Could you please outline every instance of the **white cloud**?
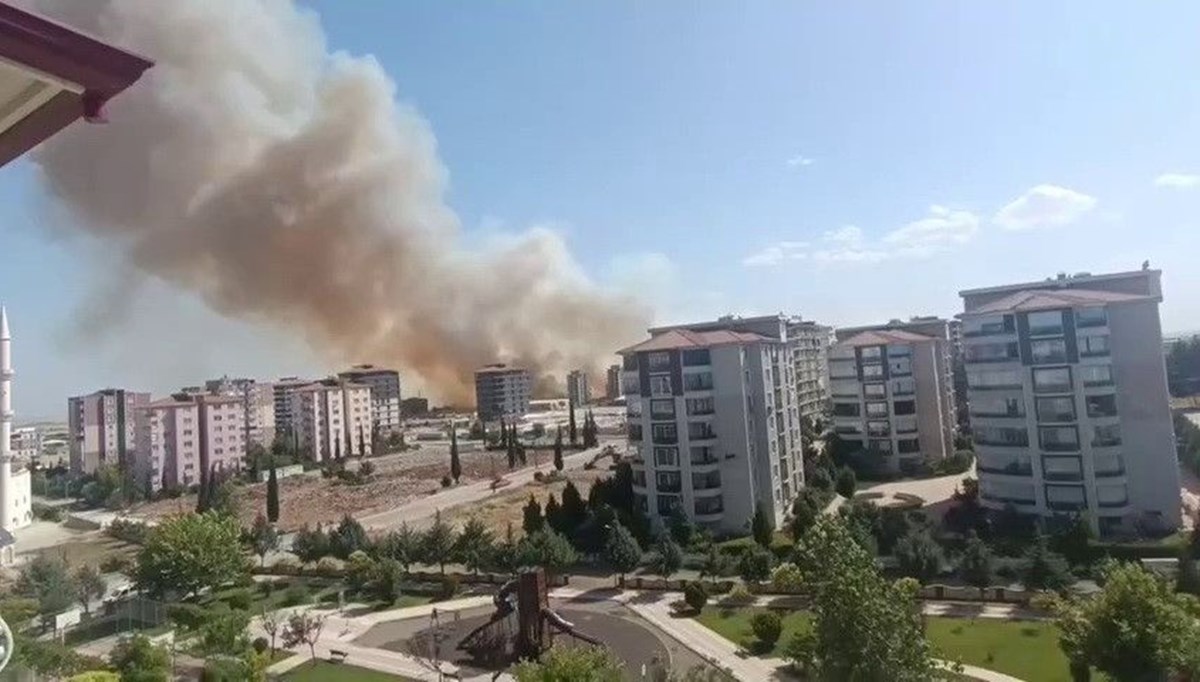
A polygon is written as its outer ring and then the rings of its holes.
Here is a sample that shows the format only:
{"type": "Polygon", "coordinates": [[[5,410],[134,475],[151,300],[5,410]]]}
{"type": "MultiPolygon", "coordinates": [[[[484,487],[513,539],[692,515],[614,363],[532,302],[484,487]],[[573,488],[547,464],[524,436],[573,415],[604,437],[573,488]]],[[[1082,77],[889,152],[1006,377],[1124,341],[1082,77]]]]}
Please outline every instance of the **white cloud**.
{"type": "Polygon", "coordinates": [[[1010,230],[1026,230],[1067,225],[1075,221],[1095,208],[1097,201],[1094,197],[1060,186],[1048,184],[1043,184],[1032,188],[999,210],[993,220],[997,225],[1010,230]]]}
{"type": "Polygon", "coordinates": [[[809,166],[814,163],[814,159],[801,155],[797,155],[790,158],[786,161],[787,166],[792,168],[799,167],[809,166]]]}
{"type": "Polygon", "coordinates": [[[1187,189],[1200,187],[1200,174],[1169,173],[1165,173],[1158,176],[1155,180],[1155,185],[1162,187],[1166,187],[1178,189],[1187,189]]]}
{"type": "Polygon", "coordinates": [[[742,264],[749,267],[771,267],[789,261],[809,259],[819,263],[861,263],[872,264],[896,258],[924,258],[969,241],[977,232],[980,220],[974,213],[934,205],[930,210],[929,215],[887,233],[877,240],[869,239],[858,226],[848,225],[824,233],[818,245],[810,250],[805,242],[777,242],[743,259],[742,264]]]}

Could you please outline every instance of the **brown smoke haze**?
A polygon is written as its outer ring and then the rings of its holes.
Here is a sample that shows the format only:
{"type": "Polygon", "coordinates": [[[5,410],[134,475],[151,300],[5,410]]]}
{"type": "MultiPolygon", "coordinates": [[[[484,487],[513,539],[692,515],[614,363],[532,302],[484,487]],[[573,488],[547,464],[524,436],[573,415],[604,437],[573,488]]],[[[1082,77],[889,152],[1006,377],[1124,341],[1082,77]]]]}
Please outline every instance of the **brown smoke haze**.
{"type": "Polygon", "coordinates": [[[78,227],[118,248],[128,265],[197,294],[212,309],[225,316],[273,324],[302,334],[310,345],[336,363],[366,361],[394,365],[420,376],[430,391],[458,404],[472,403],[471,373],[479,365],[497,361],[522,362],[548,377],[581,366],[594,370],[619,347],[639,338],[651,317],[648,310],[588,282],[557,233],[537,228],[486,251],[469,250],[459,245],[459,220],[443,200],[448,174],[438,159],[434,134],[417,112],[396,102],[394,85],[375,60],[328,54],[317,17],[285,0],[49,0],[22,4],[153,59],[157,64],[139,83],[109,104],[107,126],[76,125],[46,143],[35,156],[49,192],[69,209],[78,227]]]}

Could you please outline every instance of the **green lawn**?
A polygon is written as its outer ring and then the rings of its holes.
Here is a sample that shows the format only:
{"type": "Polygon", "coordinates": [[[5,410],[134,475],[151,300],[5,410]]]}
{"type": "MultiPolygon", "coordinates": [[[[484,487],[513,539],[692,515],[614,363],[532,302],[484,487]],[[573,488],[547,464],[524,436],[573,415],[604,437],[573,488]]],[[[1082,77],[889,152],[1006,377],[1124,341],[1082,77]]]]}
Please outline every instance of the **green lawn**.
{"type": "MultiPolygon", "coordinates": [[[[939,657],[1005,673],[1029,682],[1070,682],[1066,659],[1058,645],[1057,629],[1051,623],[931,617],[926,620],[928,635],[939,657]]],[[[696,620],[724,637],[752,651],[755,640],[749,622],[753,614],[766,610],[761,608],[728,608],[710,604],[696,620]]],[[[810,616],[803,612],[790,612],[783,616],[784,629],[778,643],[767,655],[779,656],[781,649],[795,631],[809,626],[810,616]]],[[[1094,672],[1092,680],[1101,682],[1107,678],[1094,672]]]]}
{"type": "Polygon", "coordinates": [[[280,679],[290,682],[388,682],[404,681],[413,682],[407,678],[343,664],[337,664],[326,661],[317,661],[305,663],[284,674],[280,679]]]}
{"type": "MultiPolygon", "coordinates": [[[[203,606],[219,601],[227,601],[236,593],[249,593],[251,601],[249,608],[251,613],[257,613],[263,606],[270,610],[312,603],[327,603],[336,604],[338,591],[342,583],[331,579],[316,577],[292,577],[276,579],[268,593],[260,582],[249,588],[229,587],[203,596],[197,601],[203,606]]],[[[430,596],[406,594],[399,597],[394,604],[379,604],[380,609],[400,608],[425,604],[433,600],[430,596]]],[[[355,601],[357,597],[351,594],[346,594],[345,598],[347,602],[355,601]]]]}

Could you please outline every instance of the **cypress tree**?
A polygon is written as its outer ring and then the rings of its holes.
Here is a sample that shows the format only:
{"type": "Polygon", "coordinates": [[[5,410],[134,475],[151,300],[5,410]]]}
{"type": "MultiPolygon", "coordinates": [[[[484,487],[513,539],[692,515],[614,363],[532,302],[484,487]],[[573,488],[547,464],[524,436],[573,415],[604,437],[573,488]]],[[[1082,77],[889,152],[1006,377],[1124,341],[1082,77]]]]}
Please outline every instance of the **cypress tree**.
{"type": "Polygon", "coordinates": [[[273,458],[270,465],[269,477],[267,483],[267,495],[266,499],[267,513],[267,520],[271,523],[277,523],[279,518],[279,493],[276,467],[273,458]]]}
{"type": "Polygon", "coordinates": [[[208,510],[208,498],[209,476],[207,469],[201,467],[200,476],[197,492],[197,501],[195,510],[197,514],[202,514],[208,510]]]}
{"type": "Polygon", "coordinates": [[[360,458],[365,457],[366,451],[362,425],[360,421],[357,428],[358,442],[358,447],[359,449],[358,454],[360,458]]]}
{"type": "Polygon", "coordinates": [[[450,429],[451,431],[450,460],[450,475],[454,480],[457,485],[462,474],[457,441],[455,423],[452,420],[450,429]]]}
{"type": "Polygon", "coordinates": [[[578,441],[578,437],[576,419],[574,400],[569,400],[569,437],[570,443],[573,447],[577,445],[578,441]]]}
{"type": "Polygon", "coordinates": [[[553,462],[554,466],[557,471],[562,471],[564,467],[563,456],[563,445],[562,428],[558,425],[554,449],[553,462]]]}

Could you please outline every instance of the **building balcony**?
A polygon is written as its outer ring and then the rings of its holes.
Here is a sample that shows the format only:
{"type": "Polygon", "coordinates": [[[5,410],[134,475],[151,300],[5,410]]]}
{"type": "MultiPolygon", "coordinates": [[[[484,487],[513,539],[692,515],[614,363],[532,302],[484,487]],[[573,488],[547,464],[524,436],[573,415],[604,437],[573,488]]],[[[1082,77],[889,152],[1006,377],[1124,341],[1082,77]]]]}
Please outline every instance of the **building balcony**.
{"type": "Polygon", "coordinates": [[[658,445],[674,445],[678,444],[678,436],[657,435],[652,437],[653,444],[658,445]]]}
{"type": "Polygon", "coordinates": [[[717,522],[723,519],[723,507],[718,507],[714,509],[708,508],[702,511],[697,509],[694,513],[694,520],[699,523],[708,522],[717,522]]]}
{"type": "Polygon", "coordinates": [[[1061,472],[1043,471],[1042,476],[1043,480],[1057,482],[1078,482],[1083,480],[1083,476],[1081,472],[1061,472]]]}
{"type": "Polygon", "coordinates": [[[722,487],[721,477],[717,476],[715,477],[694,477],[692,483],[692,487],[694,491],[702,491],[718,489],[722,487]]]}
{"type": "Polygon", "coordinates": [[[682,482],[666,483],[659,482],[655,488],[658,493],[676,494],[681,492],[682,488],[682,482]]]}
{"type": "Polygon", "coordinates": [[[1029,448],[1029,438],[1016,438],[1008,440],[982,440],[977,438],[974,441],[975,445],[991,448],[1029,448]]]}
{"type": "Polygon", "coordinates": [[[1048,509],[1055,511],[1075,512],[1087,510],[1086,502],[1082,501],[1048,501],[1046,505],[1048,509]]]}
{"type": "Polygon", "coordinates": [[[1097,470],[1093,473],[1096,478],[1110,479],[1123,477],[1127,474],[1123,466],[1119,469],[1111,470],[1097,470]]]}
{"type": "Polygon", "coordinates": [[[1122,440],[1121,436],[1113,436],[1115,437],[1093,438],[1091,442],[1092,448],[1096,449],[1116,447],[1122,445],[1122,440]]]}
{"type": "Polygon", "coordinates": [[[1080,444],[1077,442],[1073,443],[1067,442],[1043,442],[1039,444],[1040,450],[1047,452],[1053,452],[1057,453],[1066,452],[1078,452],[1080,449],[1080,444]]]}
{"type": "Polygon", "coordinates": [[[1036,500],[1032,498],[1024,498],[993,495],[981,492],[980,499],[986,502],[990,502],[992,507],[1002,507],[1010,504],[1017,506],[1032,506],[1036,505],[1036,500]]]}
{"type": "Polygon", "coordinates": [[[1033,475],[1031,464],[1012,463],[1001,467],[989,467],[981,465],[977,465],[977,471],[982,474],[1010,476],[1027,478],[1033,475]]]}

